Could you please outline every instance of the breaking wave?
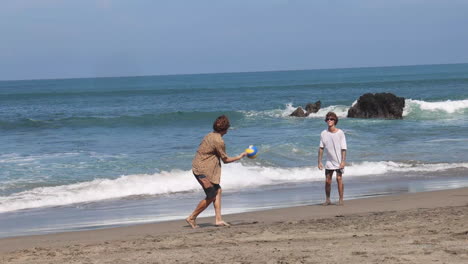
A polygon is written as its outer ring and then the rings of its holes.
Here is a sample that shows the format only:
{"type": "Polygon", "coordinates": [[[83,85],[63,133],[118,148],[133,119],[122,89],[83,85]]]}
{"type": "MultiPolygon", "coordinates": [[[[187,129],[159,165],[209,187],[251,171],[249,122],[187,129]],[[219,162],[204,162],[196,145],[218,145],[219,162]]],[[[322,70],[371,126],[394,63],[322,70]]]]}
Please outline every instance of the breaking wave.
{"type": "MultiPolygon", "coordinates": [[[[97,179],[85,182],[50,187],[40,187],[0,197],[0,213],[24,209],[67,205],[111,199],[117,199],[131,196],[158,195],[163,195],[200,190],[199,184],[194,180],[191,171],[177,170],[173,170],[152,174],[145,174],[125,175],[115,179],[97,179]]],[[[226,190],[233,191],[240,190],[244,188],[256,187],[297,182],[323,181],[323,172],[314,167],[280,168],[275,167],[247,166],[240,163],[224,165],[223,172],[222,185],[226,190]]],[[[347,167],[345,172],[347,177],[359,177],[366,176],[385,177],[387,173],[395,172],[399,173],[418,172],[438,172],[457,168],[468,169],[468,163],[444,163],[430,164],[406,163],[387,161],[379,162],[366,162],[351,164],[347,167]]]]}

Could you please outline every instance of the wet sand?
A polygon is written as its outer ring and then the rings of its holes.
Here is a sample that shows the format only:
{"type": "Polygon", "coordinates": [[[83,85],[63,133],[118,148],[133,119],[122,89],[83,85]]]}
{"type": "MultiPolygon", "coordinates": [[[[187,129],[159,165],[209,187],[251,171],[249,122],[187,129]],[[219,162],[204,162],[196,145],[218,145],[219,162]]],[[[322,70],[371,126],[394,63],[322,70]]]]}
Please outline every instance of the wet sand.
{"type": "Polygon", "coordinates": [[[344,206],[330,206],[312,205],[229,215],[223,218],[233,225],[229,227],[215,227],[213,217],[198,218],[199,229],[190,229],[184,220],[97,230],[71,232],[45,235],[16,237],[0,239],[0,263],[219,263],[399,263],[468,263],[468,188],[377,197],[346,201],[344,206]]]}

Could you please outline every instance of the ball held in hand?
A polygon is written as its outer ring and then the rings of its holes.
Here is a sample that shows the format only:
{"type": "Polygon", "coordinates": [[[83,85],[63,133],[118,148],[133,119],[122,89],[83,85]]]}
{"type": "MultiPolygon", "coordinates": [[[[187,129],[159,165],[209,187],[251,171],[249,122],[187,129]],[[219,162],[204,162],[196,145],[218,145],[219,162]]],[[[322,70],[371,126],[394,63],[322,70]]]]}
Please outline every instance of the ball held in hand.
{"type": "Polygon", "coordinates": [[[244,151],[247,153],[247,157],[252,159],[256,158],[258,151],[257,147],[256,147],[252,145],[251,145],[244,151]]]}

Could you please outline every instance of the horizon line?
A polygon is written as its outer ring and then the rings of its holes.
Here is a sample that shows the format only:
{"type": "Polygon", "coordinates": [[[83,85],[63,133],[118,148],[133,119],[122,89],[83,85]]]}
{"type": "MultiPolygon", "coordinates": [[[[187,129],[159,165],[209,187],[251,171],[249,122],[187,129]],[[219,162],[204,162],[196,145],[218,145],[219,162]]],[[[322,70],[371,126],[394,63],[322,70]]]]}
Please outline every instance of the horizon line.
{"type": "Polygon", "coordinates": [[[189,73],[163,74],[139,75],[108,76],[94,76],[72,77],[55,78],[21,79],[10,79],[0,80],[0,82],[30,81],[43,81],[62,80],[85,79],[98,79],[121,78],[128,78],[151,77],[180,76],[199,75],[233,74],[257,73],[278,72],[305,71],[335,70],[354,69],[384,68],[401,67],[430,66],[455,65],[468,64],[468,62],[461,62],[457,63],[445,63],[423,64],[392,65],[374,66],[365,66],[349,67],[327,68],[296,69],[272,70],[243,71],[235,72],[211,72],[189,73]]]}

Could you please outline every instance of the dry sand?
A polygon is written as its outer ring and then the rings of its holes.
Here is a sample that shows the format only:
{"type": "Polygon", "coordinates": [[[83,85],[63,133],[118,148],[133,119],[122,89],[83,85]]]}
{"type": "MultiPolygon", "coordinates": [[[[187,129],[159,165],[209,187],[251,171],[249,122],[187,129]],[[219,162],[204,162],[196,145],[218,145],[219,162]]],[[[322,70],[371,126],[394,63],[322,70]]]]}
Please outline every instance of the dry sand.
{"type": "Polygon", "coordinates": [[[464,263],[468,263],[468,188],[380,197],[347,201],[345,206],[326,206],[314,205],[279,209],[224,216],[225,220],[231,222],[234,226],[221,228],[212,225],[213,218],[199,218],[198,222],[202,228],[191,230],[184,221],[175,221],[108,229],[0,239],[0,263],[189,263],[464,263]]]}

